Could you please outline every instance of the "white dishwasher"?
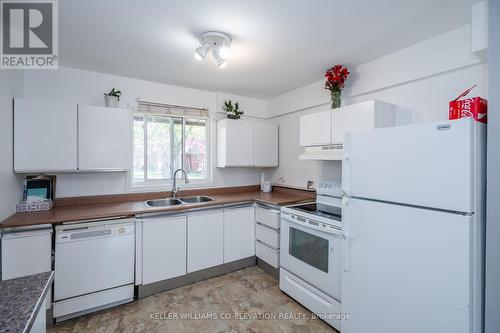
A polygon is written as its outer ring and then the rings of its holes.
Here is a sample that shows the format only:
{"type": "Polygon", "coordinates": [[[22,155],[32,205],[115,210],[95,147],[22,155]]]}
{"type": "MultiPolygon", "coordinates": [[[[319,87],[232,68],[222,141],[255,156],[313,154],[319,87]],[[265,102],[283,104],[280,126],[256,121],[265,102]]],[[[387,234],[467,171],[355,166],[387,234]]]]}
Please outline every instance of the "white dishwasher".
{"type": "Polygon", "coordinates": [[[119,219],[61,225],[55,227],[55,267],[54,290],[54,317],[59,321],[105,308],[132,301],[134,296],[135,229],[133,217],[124,219],[119,219]]]}

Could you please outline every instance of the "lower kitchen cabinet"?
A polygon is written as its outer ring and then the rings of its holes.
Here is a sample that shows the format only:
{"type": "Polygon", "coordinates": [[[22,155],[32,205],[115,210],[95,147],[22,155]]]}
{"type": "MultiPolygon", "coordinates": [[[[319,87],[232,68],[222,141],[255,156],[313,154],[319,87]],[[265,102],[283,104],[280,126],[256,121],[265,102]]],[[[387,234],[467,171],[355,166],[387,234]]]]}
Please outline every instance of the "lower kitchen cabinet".
{"type": "Polygon", "coordinates": [[[147,284],[187,274],[186,273],[186,244],[187,234],[186,226],[187,220],[185,215],[178,217],[151,217],[143,218],[142,229],[143,236],[142,249],[142,283],[147,284]]]}
{"type": "Polygon", "coordinates": [[[236,208],[224,210],[224,263],[226,263],[250,257],[255,255],[255,239],[254,216],[254,209],[253,205],[248,207],[236,208]]]}
{"type": "Polygon", "coordinates": [[[209,210],[188,215],[188,225],[187,230],[188,234],[187,261],[187,269],[188,273],[223,264],[224,245],[223,240],[223,229],[224,225],[223,218],[223,214],[221,210],[209,210]]]}
{"type": "MultiPolygon", "coordinates": [[[[52,271],[52,226],[48,225],[44,225],[36,227],[25,227],[4,229],[1,242],[1,261],[1,274],[2,280],[10,279],[45,272],[52,271]]],[[[51,298],[51,290],[49,290],[46,303],[47,310],[52,306],[51,298]]]]}
{"type": "MultiPolygon", "coordinates": [[[[280,228],[280,209],[276,206],[257,204],[256,207],[255,226],[256,230],[256,257],[277,269],[279,268],[280,228]]],[[[279,272],[276,269],[276,274],[279,272]]]]}

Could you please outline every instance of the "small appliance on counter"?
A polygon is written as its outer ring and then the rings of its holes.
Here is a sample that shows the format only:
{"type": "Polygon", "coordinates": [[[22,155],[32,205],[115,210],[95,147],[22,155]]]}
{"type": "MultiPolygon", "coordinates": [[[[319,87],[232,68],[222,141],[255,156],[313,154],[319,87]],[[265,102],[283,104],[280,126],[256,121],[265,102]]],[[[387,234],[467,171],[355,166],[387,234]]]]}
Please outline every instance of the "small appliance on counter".
{"type": "Polygon", "coordinates": [[[271,181],[265,181],[265,174],[263,173],[261,173],[260,186],[261,191],[264,192],[269,193],[267,192],[272,192],[272,185],[271,181]]]}

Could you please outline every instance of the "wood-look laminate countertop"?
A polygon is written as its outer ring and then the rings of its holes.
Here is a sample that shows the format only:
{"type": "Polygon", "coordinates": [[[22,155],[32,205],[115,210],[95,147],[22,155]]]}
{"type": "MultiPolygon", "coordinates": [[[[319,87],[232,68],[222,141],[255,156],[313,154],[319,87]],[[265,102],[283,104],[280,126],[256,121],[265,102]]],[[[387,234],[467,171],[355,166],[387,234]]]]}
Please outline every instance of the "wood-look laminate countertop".
{"type": "Polygon", "coordinates": [[[102,219],[118,217],[129,217],[140,214],[162,212],[175,212],[203,207],[250,202],[256,202],[280,206],[303,202],[311,202],[315,197],[315,192],[288,189],[284,188],[275,188],[271,193],[262,193],[255,185],[235,188],[224,188],[201,190],[193,190],[181,191],[178,197],[197,195],[207,195],[215,199],[213,201],[195,204],[186,204],[164,207],[149,207],[145,204],[145,200],[169,197],[170,192],[161,192],[153,193],[71,198],[59,199],[51,210],[42,212],[15,213],[0,224],[1,228],[7,228],[48,224],[59,224],[65,222],[69,222],[102,219]]]}

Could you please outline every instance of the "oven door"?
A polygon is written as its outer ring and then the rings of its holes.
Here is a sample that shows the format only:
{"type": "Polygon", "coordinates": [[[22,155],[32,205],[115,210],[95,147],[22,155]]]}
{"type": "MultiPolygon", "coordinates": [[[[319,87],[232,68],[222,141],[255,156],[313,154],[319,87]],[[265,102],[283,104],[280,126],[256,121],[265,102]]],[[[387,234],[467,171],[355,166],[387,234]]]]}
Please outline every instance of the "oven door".
{"type": "Polygon", "coordinates": [[[341,298],[341,269],[342,247],[342,231],[331,227],[321,227],[323,223],[300,218],[300,220],[294,215],[281,214],[280,266],[323,292],[336,300],[340,302],[341,298]]]}

